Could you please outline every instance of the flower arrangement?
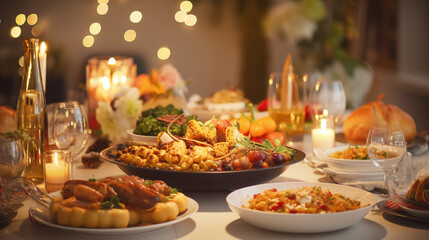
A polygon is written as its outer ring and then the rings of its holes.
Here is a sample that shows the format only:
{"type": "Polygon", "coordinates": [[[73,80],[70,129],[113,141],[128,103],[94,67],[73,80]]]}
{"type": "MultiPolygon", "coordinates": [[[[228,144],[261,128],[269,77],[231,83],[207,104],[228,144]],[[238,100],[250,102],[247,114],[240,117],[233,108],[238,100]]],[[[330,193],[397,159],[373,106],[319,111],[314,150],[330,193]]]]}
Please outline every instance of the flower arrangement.
{"type": "Polygon", "coordinates": [[[372,79],[372,72],[368,65],[361,61],[353,58],[348,54],[345,48],[350,41],[358,36],[357,28],[351,13],[353,8],[354,0],[335,0],[331,1],[327,4],[321,0],[299,0],[297,1],[287,1],[273,7],[268,13],[264,21],[264,27],[267,37],[272,39],[277,38],[284,39],[294,45],[298,51],[297,71],[303,73],[312,73],[313,78],[323,77],[328,80],[341,80],[344,86],[347,98],[348,107],[353,108],[361,104],[371,85],[372,79]]]}
{"type": "Polygon", "coordinates": [[[116,94],[111,102],[99,102],[95,112],[96,121],[100,124],[100,129],[103,135],[107,135],[110,140],[118,142],[127,138],[127,130],[135,128],[138,118],[143,110],[161,105],[165,105],[169,103],[159,98],[174,95],[178,96],[184,100],[187,89],[185,82],[176,68],[172,64],[167,64],[162,66],[159,70],[153,69],[149,75],[145,73],[138,75],[134,82],[133,88],[123,88],[116,94]]]}
{"type": "Polygon", "coordinates": [[[138,118],[143,110],[143,102],[140,98],[140,93],[138,89],[134,87],[132,88],[123,88],[116,94],[114,99],[112,103],[106,102],[98,102],[98,106],[95,113],[96,119],[100,126],[101,130],[103,134],[108,136],[110,140],[115,141],[119,141],[127,138],[127,130],[135,127],[136,122],[138,118]]]}
{"type": "Polygon", "coordinates": [[[187,90],[185,82],[178,71],[172,64],[167,64],[162,66],[159,70],[153,69],[150,75],[146,73],[141,74],[137,76],[134,85],[140,90],[140,94],[149,98],[153,96],[170,94],[175,93],[179,93],[184,94],[187,90]]]}

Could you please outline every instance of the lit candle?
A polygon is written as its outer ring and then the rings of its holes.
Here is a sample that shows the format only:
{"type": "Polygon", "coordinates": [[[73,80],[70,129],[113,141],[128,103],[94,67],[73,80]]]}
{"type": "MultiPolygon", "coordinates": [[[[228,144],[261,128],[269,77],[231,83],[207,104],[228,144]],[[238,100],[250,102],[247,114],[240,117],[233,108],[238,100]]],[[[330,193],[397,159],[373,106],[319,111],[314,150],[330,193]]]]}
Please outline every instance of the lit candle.
{"type": "Polygon", "coordinates": [[[333,127],[334,125],[334,118],[330,117],[325,116],[327,117],[322,117],[314,119],[315,123],[314,126],[312,130],[312,136],[313,148],[320,149],[325,149],[329,148],[334,147],[335,141],[335,132],[333,127]]]}
{"type": "Polygon", "coordinates": [[[40,62],[41,76],[43,85],[43,89],[46,93],[46,71],[47,53],[46,55],[47,46],[45,42],[42,42],[40,47],[39,62],[40,62]]]}
{"type": "Polygon", "coordinates": [[[69,167],[71,167],[71,156],[70,151],[53,150],[45,152],[45,188],[47,192],[51,192],[61,190],[65,182],[70,179],[69,172],[69,167]]]}
{"type": "Polygon", "coordinates": [[[64,184],[68,179],[68,167],[66,163],[65,163],[63,159],[58,159],[58,155],[59,154],[55,153],[53,158],[53,162],[52,163],[48,163],[45,165],[46,173],[46,180],[48,183],[55,184],[64,184]]]}

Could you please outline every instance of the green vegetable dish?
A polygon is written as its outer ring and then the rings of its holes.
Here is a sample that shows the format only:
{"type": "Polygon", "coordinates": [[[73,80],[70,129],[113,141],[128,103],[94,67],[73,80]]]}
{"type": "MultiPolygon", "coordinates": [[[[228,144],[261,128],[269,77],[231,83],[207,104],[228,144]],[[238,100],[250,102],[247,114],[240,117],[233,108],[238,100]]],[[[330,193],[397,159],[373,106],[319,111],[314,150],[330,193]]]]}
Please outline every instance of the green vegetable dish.
{"type": "MultiPolygon", "coordinates": [[[[137,121],[136,127],[133,132],[135,134],[150,136],[157,136],[161,132],[166,132],[168,124],[173,120],[179,115],[183,113],[183,110],[175,108],[172,104],[165,107],[159,106],[155,108],[146,110],[141,113],[141,115],[137,121]]],[[[170,127],[170,131],[173,135],[180,136],[184,136],[186,132],[188,123],[190,120],[195,119],[196,121],[196,115],[191,115],[181,119],[175,123],[170,127]]]]}

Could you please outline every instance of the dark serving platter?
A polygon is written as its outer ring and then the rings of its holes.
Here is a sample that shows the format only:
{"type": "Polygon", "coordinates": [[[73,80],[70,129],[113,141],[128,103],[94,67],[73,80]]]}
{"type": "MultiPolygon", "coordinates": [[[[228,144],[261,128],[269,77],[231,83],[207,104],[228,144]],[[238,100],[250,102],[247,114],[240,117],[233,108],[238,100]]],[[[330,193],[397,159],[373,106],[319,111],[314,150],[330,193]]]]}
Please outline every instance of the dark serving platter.
{"type": "Polygon", "coordinates": [[[256,169],[235,171],[211,171],[201,172],[179,171],[145,168],[121,163],[111,158],[107,154],[107,152],[116,150],[116,147],[111,147],[102,151],[100,154],[103,159],[111,163],[115,164],[124,172],[128,175],[135,175],[145,179],[158,180],[163,180],[169,185],[183,191],[184,190],[232,190],[248,186],[267,182],[275,178],[281,174],[291,165],[301,161],[305,158],[305,153],[297,149],[293,148],[295,151],[293,158],[284,164],[267,168],[256,169]]]}

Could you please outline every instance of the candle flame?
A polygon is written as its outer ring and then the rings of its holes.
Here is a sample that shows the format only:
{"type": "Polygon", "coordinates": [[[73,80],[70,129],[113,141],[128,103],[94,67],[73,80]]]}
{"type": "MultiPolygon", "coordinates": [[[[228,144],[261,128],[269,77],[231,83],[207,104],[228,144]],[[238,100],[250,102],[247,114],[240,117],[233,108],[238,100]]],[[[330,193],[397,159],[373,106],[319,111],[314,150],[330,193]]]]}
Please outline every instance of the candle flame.
{"type": "Polygon", "coordinates": [[[320,119],[321,123],[321,129],[327,129],[327,119],[320,119]]]}
{"type": "Polygon", "coordinates": [[[105,90],[106,88],[106,90],[110,88],[110,80],[106,77],[102,77],[104,78],[101,78],[102,85],[105,90]]]}
{"type": "Polygon", "coordinates": [[[326,116],[328,116],[328,109],[324,109],[323,111],[323,115],[326,116]]]}
{"type": "Polygon", "coordinates": [[[47,50],[47,46],[45,42],[42,42],[40,48],[40,52],[41,54],[45,54],[47,50]]]}
{"type": "Polygon", "coordinates": [[[58,153],[56,152],[55,151],[53,161],[55,165],[58,165],[58,153]]]}
{"type": "Polygon", "coordinates": [[[115,65],[116,63],[116,61],[114,57],[110,57],[108,61],[108,64],[111,65],[115,65]]]}

